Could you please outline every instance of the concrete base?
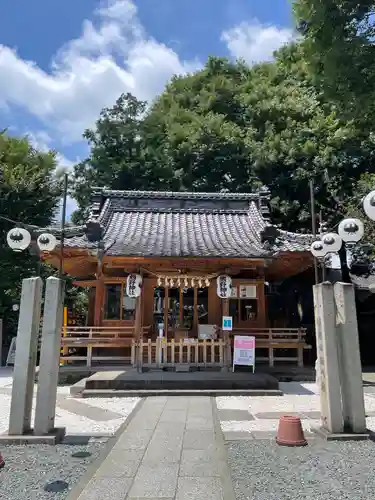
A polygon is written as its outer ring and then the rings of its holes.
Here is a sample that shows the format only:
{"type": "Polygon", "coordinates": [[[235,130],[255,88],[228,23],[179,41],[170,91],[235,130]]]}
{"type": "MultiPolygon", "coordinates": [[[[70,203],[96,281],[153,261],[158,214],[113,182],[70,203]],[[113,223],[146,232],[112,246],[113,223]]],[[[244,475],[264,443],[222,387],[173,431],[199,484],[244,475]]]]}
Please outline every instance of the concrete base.
{"type": "Polygon", "coordinates": [[[124,390],[102,389],[88,389],[90,390],[84,390],[78,397],[87,398],[134,397],[170,396],[209,396],[211,397],[226,396],[282,396],[283,392],[279,390],[222,390],[219,389],[215,390],[140,390],[124,390]]]}
{"type": "Polygon", "coordinates": [[[313,433],[319,437],[324,439],[328,441],[358,441],[367,440],[371,437],[370,433],[357,434],[351,433],[331,433],[325,428],[320,427],[318,428],[312,428],[313,433]]]}
{"type": "Polygon", "coordinates": [[[255,374],[243,372],[232,373],[218,372],[201,372],[201,371],[186,373],[152,371],[139,373],[135,370],[130,371],[111,371],[99,372],[89,377],[86,381],[86,385],[85,390],[95,390],[150,391],[160,390],[167,391],[200,391],[204,390],[208,391],[237,390],[260,390],[264,391],[273,390],[279,390],[279,384],[277,379],[268,374],[255,374]]]}
{"type": "Polygon", "coordinates": [[[12,435],[4,434],[0,435],[0,445],[37,445],[41,444],[54,445],[61,443],[65,437],[66,431],[65,427],[54,429],[52,433],[47,435],[41,436],[35,435],[31,432],[30,434],[18,435],[12,435]]]}

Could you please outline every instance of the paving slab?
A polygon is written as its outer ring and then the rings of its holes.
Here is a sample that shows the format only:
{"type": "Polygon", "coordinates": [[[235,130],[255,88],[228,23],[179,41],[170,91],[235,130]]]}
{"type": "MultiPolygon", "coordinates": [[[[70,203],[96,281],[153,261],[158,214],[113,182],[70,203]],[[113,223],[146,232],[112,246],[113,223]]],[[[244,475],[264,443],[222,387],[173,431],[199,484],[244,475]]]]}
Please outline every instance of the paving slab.
{"type": "Polygon", "coordinates": [[[224,491],[220,479],[215,477],[191,477],[187,478],[181,477],[178,481],[176,500],[196,500],[200,499],[209,500],[224,500],[224,491]]]}
{"type": "Polygon", "coordinates": [[[194,450],[186,449],[182,451],[180,470],[179,476],[184,477],[220,477],[220,468],[218,462],[220,459],[216,450],[194,450]]]}
{"type": "Polygon", "coordinates": [[[129,492],[129,496],[142,497],[173,497],[176,492],[179,464],[163,463],[161,464],[142,464],[139,468],[134,480],[133,484],[129,492]]]}
{"type": "Polygon", "coordinates": [[[89,483],[77,499],[80,500],[104,500],[125,499],[132,483],[132,478],[122,478],[105,477],[95,476],[89,483]]]}

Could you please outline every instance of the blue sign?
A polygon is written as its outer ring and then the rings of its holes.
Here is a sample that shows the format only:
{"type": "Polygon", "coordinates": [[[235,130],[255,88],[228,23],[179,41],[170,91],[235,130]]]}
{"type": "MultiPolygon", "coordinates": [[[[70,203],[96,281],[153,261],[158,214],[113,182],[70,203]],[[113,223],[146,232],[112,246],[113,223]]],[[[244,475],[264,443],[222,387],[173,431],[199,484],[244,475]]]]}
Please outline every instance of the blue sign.
{"type": "Polygon", "coordinates": [[[232,331],[233,325],[233,318],[230,316],[223,316],[222,321],[222,330],[225,331],[232,331]]]}

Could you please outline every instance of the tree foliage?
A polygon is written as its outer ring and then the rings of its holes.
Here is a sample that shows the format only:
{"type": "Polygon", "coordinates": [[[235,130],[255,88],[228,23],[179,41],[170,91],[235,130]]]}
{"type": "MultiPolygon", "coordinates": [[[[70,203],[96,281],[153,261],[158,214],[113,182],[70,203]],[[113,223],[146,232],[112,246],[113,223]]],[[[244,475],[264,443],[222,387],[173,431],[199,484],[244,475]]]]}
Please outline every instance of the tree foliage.
{"type": "Polygon", "coordinates": [[[35,275],[37,267],[37,258],[28,252],[16,253],[9,248],[6,242],[6,233],[16,225],[12,221],[44,227],[49,225],[54,218],[61,190],[60,185],[55,177],[56,163],[56,156],[54,152],[41,152],[32,147],[27,138],[14,138],[3,132],[0,136],[0,264],[1,283],[0,304],[0,316],[4,321],[5,328],[9,330],[14,326],[16,318],[12,310],[12,305],[19,302],[20,287],[23,278],[35,275]]]}
{"type": "Polygon", "coordinates": [[[94,129],[88,129],[83,133],[90,146],[90,156],[75,167],[75,196],[80,207],[79,211],[74,214],[73,220],[78,223],[87,217],[87,208],[89,204],[91,191],[93,186],[101,186],[113,189],[152,189],[173,187],[173,172],[169,171],[166,166],[158,162],[159,152],[156,143],[156,133],[150,138],[147,130],[143,126],[143,117],[146,107],[146,103],[138,100],[130,94],[123,94],[118,99],[113,107],[103,109],[94,129]]]}
{"type": "Polygon", "coordinates": [[[339,103],[341,112],[362,119],[373,119],[374,112],[375,82],[375,47],[374,43],[375,27],[375,0],[294,0],[294,11],[299,29],[303,36],[303,44],[305,56],[315,81],[318,85],[323,84],[323,88],[329,97],[339,103]]]}
{"type": "Polygon", "coordinates": [[[274,210],[273,219],[287,229],[308,231],[311,226],[309,208],[309,181],[314,180],[318,210],[322,209],[329,225],[335,224],[345,213],[347,200],[351,199],[354,188],[361,175],[374,165],[375,143],[373,134],[359,122],[342,118],[335,103],[328,99],[314,83],[305,60],[303,47],[298,43],[287,46],[277,53],[275,62],[249,67],[241,61],[234,62],[219,58],[210,58],[202,70],[186,76],[173,78],[162,93],[148,109],[129,95],[121,97],[113,109],[104,110],[94,131],[85,132],[93,147],[88,160],[76,168],[79,199],[85,208],[88,199],[81,196],[80,188],[99,184],[118,189],[172,189],[201,191],[220,191],[245,192],[261,186],[270,187],[274,210]],[[134,137],[138,137],[138,149],[134,152],[134,137]]]}

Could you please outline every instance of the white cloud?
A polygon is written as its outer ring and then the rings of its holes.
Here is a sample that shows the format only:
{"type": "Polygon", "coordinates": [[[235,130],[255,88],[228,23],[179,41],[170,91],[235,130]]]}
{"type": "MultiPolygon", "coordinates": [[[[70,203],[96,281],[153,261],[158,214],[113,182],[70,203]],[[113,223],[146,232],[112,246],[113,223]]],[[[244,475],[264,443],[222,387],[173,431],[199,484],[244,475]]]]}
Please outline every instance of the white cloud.
{"type": "Polygon", "coordinates": [[[44,71],[31,61],[25,61],[10,47],[0,45],[0,106],[17,105],[39,118],[68,142],[80,141],[83,130],[94,123],[103,107],[111,106],[122,92],[130,92],[143,100],[150,100],[163,90],[165,83],[175,74],[182,74],[196,69],[201,65],[196,61],[181,61],[178,55],[171,49],[148,36],[137,18],[137,10],[132,0],[110,0],[95,12],[96,23],[89,20],[84,20],[81,37],[71,41],[61,48],[51,63],[51,72],[44,71]]]}
{"type": "Polygon", "coordinates": [[[262,24],[255,20],[252,23],[244,22],[235,27],[228,30],[222,33],[221,40],[226,43],[229,51],[232,56],[236,58],[242,58],[249,64],[259,63],[259,62],[272,60],[274,52],[282,46],[293,40],[295,36],[293,30],[286,28],[279,28],[275,26],[262,24]]]}

